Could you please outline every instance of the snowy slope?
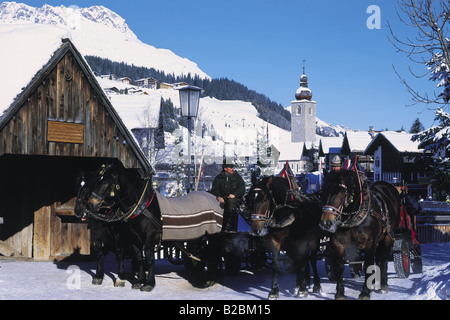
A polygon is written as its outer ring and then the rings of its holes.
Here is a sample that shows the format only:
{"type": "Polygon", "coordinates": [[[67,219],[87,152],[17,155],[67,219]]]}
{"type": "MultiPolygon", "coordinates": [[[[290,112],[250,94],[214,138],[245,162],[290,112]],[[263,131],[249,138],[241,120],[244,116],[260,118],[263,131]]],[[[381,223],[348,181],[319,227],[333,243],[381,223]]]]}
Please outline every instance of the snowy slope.
{"type": "MultiPolygon", "coordinates": [[[[178,75],[191,73],[196,74],[203,78],[211,78],[202,71],[196,63],[175,55],[172,51],[165,49],[159,49],[140,41],[129,28],[124,19],[112,11],[102,6],[95,6],[87,8],[81,8],[74,6],[66,7],[62,6],[56,7],[45,5],[39,9],[21,3],[9,2],[2,2],[0,6],[0,24],[28,24],[56,26],[66,30],[77,47],[84,55],[92,55],[107,58],[111,60],[151,68],[178,75]]],[[[21,41],[21,35],[17,34],[18,41],[21,41]]],[[[27,38],[27,33],[22,35],[27,38]]]]}
{"type": "MultiPolygon", "coordinates": [[[[194,63],[175,55],[168,50],[157,49],[138,40],[122,18],[107,8],[97,6],[88,8],[56,7],[45,5],[40,9],[12,2],[0,3],[0,39],[2,46],[0,53],[0,68],[6,76],[1,78],[0,113],[10,105],[16,95],[26,86],[37,71],[48,61],[52,54],[61,44],[60,38],[69,37],[83,55],[96,55],[119,61],[152,67],[179,74],[191,72],[207,77],[194,63]]],[[[237,156],[255,158],[257,141],[269,137],[269,145],[273,145],[279,150],[300,151],[302,146],[290,146],[290,132],[279,128],[260,119],[256,110],[251,103],[240,101],[222,101],[212,98],[203,98],[200,102],[200,109],[195,128],[196,136],[194,155],[198,158],[204,149],[206,155],[217,158],[211,161],[221,161],[224,154],[228,157],[237,156]],[[205,135],[201,139],[202,128],[205,135]]],[[[118,96],[109,94],[111,101],[129,128],[142,127],[142,112],[152,109],[147,120],[154,124],[158,119],[159,107],[148,107],[157,105],[159,98],[171,99],[175,106],[179,107],[178,90],[147,90],[148,96],[118,96]]],[[[331,135],[342,135],[346,128],[333,127],[317,119],[318,131],[331,135]]],[[[124,90],[124,85],[118,82],[110,82],[98,79],[102,88],[115,87],[124,90]]],[[[184,150],[187,149],[186,132],[182,127],[177,135],[183,135],[184,150]]],[[[166,145],[170,145],[177,136],[167,136],[166,145]]]]}

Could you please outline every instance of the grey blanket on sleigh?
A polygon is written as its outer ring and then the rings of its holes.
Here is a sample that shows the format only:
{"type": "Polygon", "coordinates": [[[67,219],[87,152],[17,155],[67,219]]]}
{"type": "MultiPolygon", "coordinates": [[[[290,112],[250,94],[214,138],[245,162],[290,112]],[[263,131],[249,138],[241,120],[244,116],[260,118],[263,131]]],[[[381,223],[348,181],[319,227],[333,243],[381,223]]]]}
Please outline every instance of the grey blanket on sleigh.
{"type": "Polygon", "coordinates": [[[212,234],[220,232],[222,228],[223,218],[223,211],[215,197],[215,196],[205,191],[194,191],[185,196],[170,198],[164,196],[159,193],[156,193],[163,220],[163,227],[162,240],[167,241],[174,241],[191,240],[196,239],[204,235],[205,233],[212,234]]]}

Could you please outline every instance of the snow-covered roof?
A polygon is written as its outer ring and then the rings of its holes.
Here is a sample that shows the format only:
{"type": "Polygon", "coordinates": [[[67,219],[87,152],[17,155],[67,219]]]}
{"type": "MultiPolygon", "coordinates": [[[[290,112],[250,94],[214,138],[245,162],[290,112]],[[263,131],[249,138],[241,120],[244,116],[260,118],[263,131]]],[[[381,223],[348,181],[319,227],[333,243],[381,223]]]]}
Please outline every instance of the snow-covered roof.
{"type": "Polygon", "coordinates": [[[385,131],[377,134],[371,142],[366,148],[364,152],[366,154],[372,154],[374,150],[383,138],[387,140],[398,152],[403,153],[422,153],[422,150],[419,149],[419,141],[411,141],[413,134],[402,132],[389,131],[385,131]]]}
{"type": "MultiPolygon", "coordinates": [[[[2,46],[0,53],[0,69],[4,76],[0,78],[0,86],[2,94],[0,96],[0,116],[7,110],[17,96],[30,82],[36,74],[51,58],[53,54],[62,44],[61,39],[70,35],[65,29],[49,25],[33,24],[0,24],[0,42],[2,46]]],[[[141,127],[147,124],[151,127],[156,127],[159,116],[161,93],[151,92],[147,95],[109,95],[110,101],[129,130],[141,127]],[[146,120],[141,119],[146,114],[146,120]]],[[[113,81],[96,77],[97,81],[103,89],[114,86],[120,90],[133,87],[119,81],[113,81]]]]}
{"type": "Polygon", "coordinates": [[[292,161],[297,161],[301,159],[302,154],[304,146],[304,142],[291,142],[287,143],[281,143],[278,148],[280,153],[280,161],[284,162],[285,161],[287,160],[292,161]]]}
{"type": "Polygon", "coordinates": [[[0,77],[0,116],[12,103],[14,99],[31,80],[36,73],[47,63],[54,53],[62,44],[61,39],[69,37],[68,32],[61,28],[47,25],[31,24],[0,24],[0,41],[1,45],[0,56],[0,69],[2,72],[2,77],[0,77]]]}
{"type": "Polygon", "coordinates": [[[411,141],[413,134],[402,132],[401,133],[397,132],[389,131],[388,131],[380,133],[400,152],[404,152],[419,153],[423,152],[418,148],[420,142],[416,141],[411,141]]]}
{"type": "Polygon", "coordinates": [[[322,150],[325,154],[334,153],[340,153],[342,146],[343,141],[343,137],[322,137],[320,138],[322,149],[322,150]]]}
{"type": "Polygon", "coordinates": [[[8,48],[15,45],[16,40],[7,32],[10,31],[13,35],[19,27],[23,32],[24,27],[29,33],[26,38],[31,37],[40,38],[41,32],[45,41],[34,41],[30,38],[30,43],[23,43],[23,34],[17,41],[16,48],[21,48],[21,51],[17,53],[20,57],[14,56],[14,50],[0,50],[3,55],[0,55],[0,67],[4,72],[4,77],[0,78],[0,88],[7,98],[0,100],[0,124],[2,127],[23,104],[23,100],[26,95],[33,90],[36,84],[44,81],[47,72],[52,69],[61,58],[68,53],[74,56],[100,100],[124,135],[129,144],[144,168],[149,169],[151,167],[131,132],[131,128],[126,126],[120,116],[107,98],[105,93],[101,88],[82,54],[78,51],[70,40],[64,40],[60,37],[67,35],[65,32],[61,33],[58,27],[43,26],[31,24],[22,26],[12,25],[0,25],[0,43],[8,43],[8,48]],[[40,29],[40,33],[36,34],[36,29],[40,29]],[[44,30],[52,30],[46,34],[44,30]]]}
{"type": "Polygon", "coordinates": [[[372,140],[372,138],[369,132],[367,131],[348,131],[347,130],[345,138],[344,136],[344,142],[345,144],[345,139],[348,143],[349,151],[351,152],[362,153],[366,148],[372,140]]]}

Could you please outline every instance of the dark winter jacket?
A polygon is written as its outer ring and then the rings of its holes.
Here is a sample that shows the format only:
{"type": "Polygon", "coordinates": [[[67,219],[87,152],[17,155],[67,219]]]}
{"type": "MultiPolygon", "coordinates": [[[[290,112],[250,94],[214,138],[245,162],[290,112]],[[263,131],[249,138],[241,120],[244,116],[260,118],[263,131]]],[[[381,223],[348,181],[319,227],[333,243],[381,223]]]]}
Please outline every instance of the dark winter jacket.
{"type": "Polygon", "coordinates": [[[223,171],[214,179],[211,191],[212,195],[213,194],[217,197],[221,197],[225,199],[231,194],[234,194],[236,198],[242,198],[245,193],[245,185],[244,181],[240,175],[236,172],[230,175],[223,171]]]}

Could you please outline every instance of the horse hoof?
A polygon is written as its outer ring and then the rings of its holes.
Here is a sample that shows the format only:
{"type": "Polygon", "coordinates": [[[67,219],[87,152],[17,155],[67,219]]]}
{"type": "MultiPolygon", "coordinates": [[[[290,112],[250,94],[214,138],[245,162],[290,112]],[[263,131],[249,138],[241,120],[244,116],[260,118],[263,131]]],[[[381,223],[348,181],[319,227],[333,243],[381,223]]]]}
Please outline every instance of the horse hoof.
{"type": "Polygon", "coordinates": [[[384,294],[388,293],[389,292],[388,285],[381,285],[381,287],[379,293],[384,294]]]}
{"type": "Polygon", "coordinates": [[[154,288],[156,286],[152,285],[145,285],[141,287],[140,290],[140,291],[147,292],[151,292],[154,288]]]}
{"type": "Polygon", "coordinates": [[[92,283],[94,285],[101,285],[103,281],[103,278],[93,278],[92,283]]]}
{"type": "Polygon", "coordinates": [[[269,293],[268,299],[271,300],[275,300],[279,298],[279,289],[277,285],[275,285],[275,287],[274,285],[269,293]]]}
{"type": "Polygon", "coordinates": [[[132,285],[132,289],[141,289],[144,285],[141,283],[137,283],[132,285]]]}
{"type": "Polygon", "coordinates": [[[126,281],[121,279],[119,279],[115,281],[114,286],[117,287],[125,287],[125,285],[126,281]]]}
{"type": "Polygon", "coordinates": [[[213,280],[209,280],[208,282],[207,280],[204,286],[204,288],[208,288],[213,286],[215,285],[215,281],[213,280]]]}
{"type": "Polygon", "coordinates": [[[279,297],[279,295],[277,294],[269,294],[268,299],[269,300],[277,300],[279,297]]]}
{"type": "Polygon", "coordinates": [[[370,300],[370,295],[362,294],[360,294],[358,298],[358,300],[370,300]]]}
{"type": "Polygon", "coordinates": [[[314,285],[313,288],[313,293],[321,294],[322,292],[322,287],[319,285],[314,285]]]}
{"type": "Polygon", "coordinates": [[[336,295],[335,298],[335,300],[346,300],[346,299],[345,295],[336,295]]]}
{"type": "Polygon", "coordinates": [[[297,298],[306,298],[308,296],[308,292],[306,290],[304,291],[299,290],[297,294],[297,298]]]}

